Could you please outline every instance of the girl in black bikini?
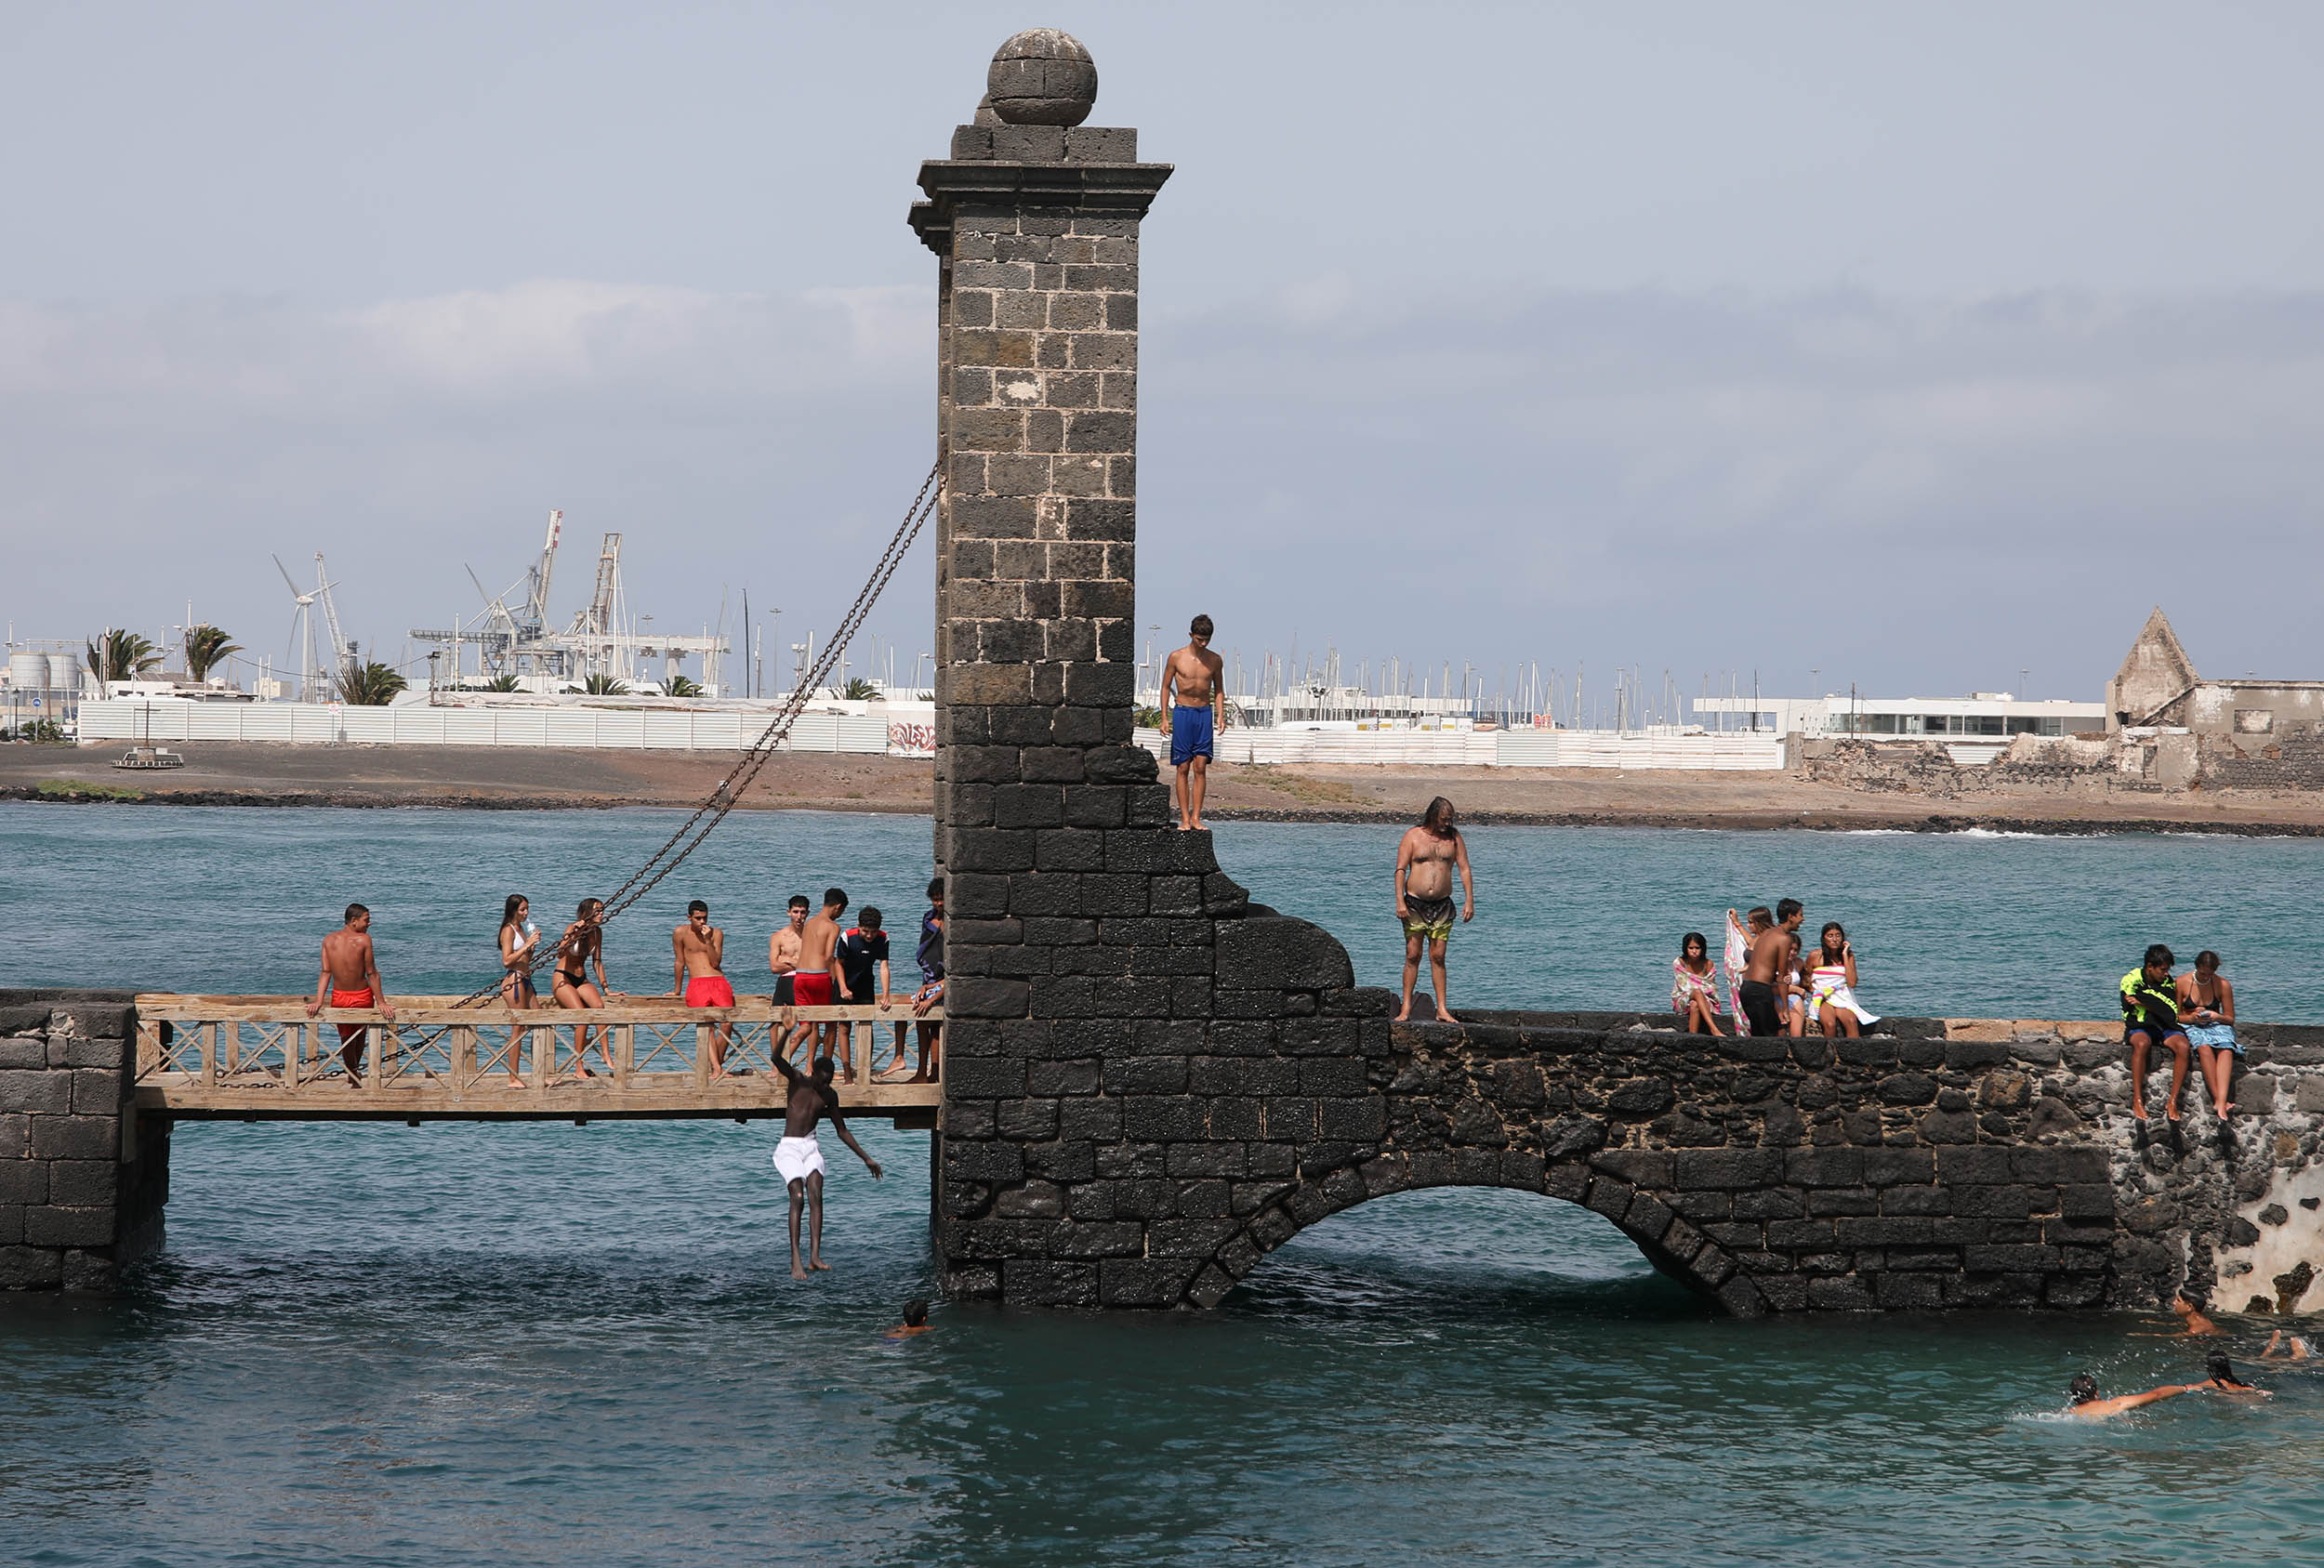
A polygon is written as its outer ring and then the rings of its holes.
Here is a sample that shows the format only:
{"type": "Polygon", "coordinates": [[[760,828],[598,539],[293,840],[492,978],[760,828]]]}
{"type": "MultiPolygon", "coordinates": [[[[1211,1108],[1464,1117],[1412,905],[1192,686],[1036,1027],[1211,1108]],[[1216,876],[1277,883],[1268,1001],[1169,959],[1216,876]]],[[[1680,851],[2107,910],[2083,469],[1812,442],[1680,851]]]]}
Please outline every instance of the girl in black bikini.
{"type": "MultiPolygon", "coordinates": [[[[583,899],[577,909],[577,916],[561,939],[552,982],[552,994],[560,1008],[581,1010],[604,1008],[610,987],[602,968],[601,899],[583,899]],[[588,965],[594,960],[598,982],[591,985],[587,977],[588,965]]],[[[593,1029],[585,1023],[576,1023],[574,1034],[574,1067],[577,1077],[591,1077],[586,1060],[593,1029]]],[[[606,1043],[611,1030],[597,1031],[600,1053],[611,1073],[610,1050],[606,1043]]],[[[515,1075],[513,1056],[510,1066],[512,1081],[522,1082],[515,1075]]]]}

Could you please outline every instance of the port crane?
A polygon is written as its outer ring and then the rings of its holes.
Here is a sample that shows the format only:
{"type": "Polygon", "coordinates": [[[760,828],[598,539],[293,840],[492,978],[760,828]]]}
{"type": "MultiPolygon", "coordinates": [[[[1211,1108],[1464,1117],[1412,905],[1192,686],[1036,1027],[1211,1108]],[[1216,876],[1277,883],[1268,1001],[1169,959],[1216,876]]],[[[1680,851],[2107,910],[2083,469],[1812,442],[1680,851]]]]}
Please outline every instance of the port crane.
{"type": "Polygon", "coordinates": [[[477,644],[483,670],[490,675],[541,675],[561,679],[581,679],[596,674],[625,679],[634,678],[640,659],[662,659],[666,679],[677,675],[687,654],[702,657],[706,682],[715,688],[725,643],[723,635],[680,636],[639,633],[629,617],[621,571],[623,535],[617,532],[603,534],[592,598],[561,630],[550,631],[549,599],[563,519],[562,510],[551,510],[540,555],[521,578],[497,596],[488,593],[470,569],[469,574],[485,606],[478,620],[446,629],[413,628],[414,639],[453,649],[456,671],[462,644],[477,644]]]}

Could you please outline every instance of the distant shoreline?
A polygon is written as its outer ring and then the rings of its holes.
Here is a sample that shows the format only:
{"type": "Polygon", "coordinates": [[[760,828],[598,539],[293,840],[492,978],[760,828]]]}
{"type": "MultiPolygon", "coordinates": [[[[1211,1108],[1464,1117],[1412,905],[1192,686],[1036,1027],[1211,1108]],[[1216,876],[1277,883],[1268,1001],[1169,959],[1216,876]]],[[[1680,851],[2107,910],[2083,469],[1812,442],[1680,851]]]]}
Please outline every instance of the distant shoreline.
{"type": "MultiPolygon", "coordinates": [[[[1998,813],[1937,812],[1920,817],[1835,810],[1781,813],[1649,810],[1534,811],[1487,809],[1464,811],[1463,822],[1470,826],[1600,827],[1737,832],[1883,832],[1939,835],[1982,832],[2070,837],[2132,835],[2198,835],[2238,837],[2324,837],[2324,823],[2136,818],[2026,817],[1998,813]]],[[[0,785],[0,798],[62,806],[176,806],[256,809],[448,810],[499,811],[587,811],[634,808],[686,810],[696,802],[565,795],[529,796],[363,792],[144,789],[139,796],[45,794],[35,785],[0,785]]],[[[1406,814],[1372,808],[1222,806],[1206,813],[1218,822],[1373,825],[1401,824],[1406,814]]],[[[931,815],[928,803],[905,800],[746,799],[737,809],[750,810],[812,810],[890,815],[931,815]]]]}

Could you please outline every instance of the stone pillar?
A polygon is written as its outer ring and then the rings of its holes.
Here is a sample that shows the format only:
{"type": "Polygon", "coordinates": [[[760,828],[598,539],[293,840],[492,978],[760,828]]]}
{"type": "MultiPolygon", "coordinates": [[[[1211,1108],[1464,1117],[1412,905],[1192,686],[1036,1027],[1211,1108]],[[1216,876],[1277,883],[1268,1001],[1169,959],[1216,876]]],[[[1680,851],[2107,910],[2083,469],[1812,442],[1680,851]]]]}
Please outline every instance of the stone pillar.
{"type": "Polygon", "coordinates": [[[1135,130],[1081,126],[1095,96],[1095,72],[1081,46],[1055,30],[1036,30],[1006,43],[988,77],[994,90],[974,124],[955,130],[951,159],[923,164],[911,223],[940,259],[939,452],[946,484],[938,515],[936,857],[947,869],[982,869],[957,857],[953,837],[962,831],[1061,826],[1057,785],[1083,783],[1088,748],[1129,741],[1135,664],[1133,581],[1139,228],[1170,166],[1137,163],[1135,130]]]}
{"type": "Polygon", "coordinates": [[[138,1118],[133,1102],[136,1011],[130,992],[0,991],[0,1289],[103,1289],[122,1267],[161,1245],[167,1179],[168,1123],[162,1117],[138,1118]]]}
{"type": "Polygon", "coordinates": [[[1208,833],[1177,833],[1154,758],[1132,743],[1139,225],[1170,167],[1137,162],[1134,130],[1085,127],[1097,73],[1080,44],[1050,29],[1014,36],[995,59],[978,123],[956,130],[951,158],[923,165],[911,224],[940,258],[939,443],[946,486],[938,520],[936,855],[947,876],[948,1012],[933,1238],[948,1293],[1029,1305],[1169,1306],[1216,1301],[1232,1281],[1208,1260],[1259,1205],[1287,1191],[1318,1136],[1318,1092],[1361,1099],[1367,1091],[1360,1052],[1387,1056],[1384,995],[1352,994],[1345,952],[1300,921],[1246,917],[1247,896],[1216,868],[1208,833]],[[1270,1113],[1255,1095],[1266,1085],[1283,1095],[1270,1113]],[[1317,1061],[1250,1061],[1294,1049],[1317,1061]]]}

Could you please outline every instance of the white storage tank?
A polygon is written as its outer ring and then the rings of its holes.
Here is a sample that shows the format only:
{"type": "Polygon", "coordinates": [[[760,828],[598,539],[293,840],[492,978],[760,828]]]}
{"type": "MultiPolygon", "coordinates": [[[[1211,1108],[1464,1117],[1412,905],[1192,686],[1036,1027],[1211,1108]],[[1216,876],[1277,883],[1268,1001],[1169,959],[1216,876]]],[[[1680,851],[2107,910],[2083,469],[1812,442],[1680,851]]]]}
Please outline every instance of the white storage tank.
{"type": "Polygon", "coordinates": [[[82,670],[79,654],[72,652],[52,652],[46,655],[49,689],[61,699],[77,703],[81,692],[82,670]]]}
{"type": "Polygon", "coordinates": [[[8,685],[12,694],[17,700],[29,701],[30,696],[45,692],[49,684],[49,661],[46,655],[36,652],[14,652],[9,655],[7,665],[8,685]]]}

